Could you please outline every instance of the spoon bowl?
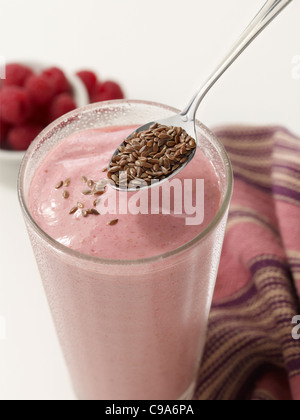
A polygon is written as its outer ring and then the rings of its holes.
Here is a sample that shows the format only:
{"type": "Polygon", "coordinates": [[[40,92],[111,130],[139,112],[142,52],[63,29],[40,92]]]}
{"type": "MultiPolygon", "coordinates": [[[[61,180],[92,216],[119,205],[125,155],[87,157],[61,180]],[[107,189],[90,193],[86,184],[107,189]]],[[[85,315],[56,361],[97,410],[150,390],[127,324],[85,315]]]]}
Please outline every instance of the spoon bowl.
{"type": "MultiPolygon", "coordinates": [[[[179,114],[172,117],[163,120],[150,122],[142,126],[135,130],[135,132],[128,136],[120,146],[125,146],[126,140],[130,138],[135,133],[137,134],[141,132],[149,130],[152,125],[156,123],[170,127],[180,127],[185,130],[188,135],[194,139],[198,146],[196,131],[195,121],[184,121],[185,117],[181,114],[179,114]]],[[[160,180],[159,185],[169,180],[174,177],[186,167],[191,161],[194,157],[197,151],[196,147],[188,157],[186,162],[181,165],[177,170],[171,172],[169,176],[162,180],[160,180]]],[[[137,187],[129,187],[119,186],[112,181],[111,182],[111,186],[115,189],[120,191],[135,192],[137,187]]],[[[157,182],[150,185],[145,185],[143,184],[138,187],[141,189],[148,189],[152,187],[157,184],[157,182]]],[[[113,161],[114,157],[119,154],[119,149],[117,149],[111,159],[109,166],[110,168],[113,161]]]]}

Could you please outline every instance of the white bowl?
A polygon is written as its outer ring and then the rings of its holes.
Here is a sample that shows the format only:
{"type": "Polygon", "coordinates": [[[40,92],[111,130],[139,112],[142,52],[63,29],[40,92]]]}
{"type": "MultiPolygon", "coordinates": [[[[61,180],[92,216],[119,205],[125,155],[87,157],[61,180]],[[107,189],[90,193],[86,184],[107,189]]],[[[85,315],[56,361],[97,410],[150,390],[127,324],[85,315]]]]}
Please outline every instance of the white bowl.
{"type": "MultiPolygon", "coordinates": [[[[71,74],[67,72],[62,69],[64,72],[72,88],[75,100],[78,107],[81,107],[89,104],[89,97],[88,93],[84,84],[78,76],[71,74]]],[[[0,163],[20,164],[26,152],[20,152],[0,149],[0,163]]],[[[16,60],[19,63],[27,66],[33,69],[37,73],[41,72],[47,68],[53,67],[51,66],[53,65],[43,64],[31,61],[24,62],[16,60]]]]}

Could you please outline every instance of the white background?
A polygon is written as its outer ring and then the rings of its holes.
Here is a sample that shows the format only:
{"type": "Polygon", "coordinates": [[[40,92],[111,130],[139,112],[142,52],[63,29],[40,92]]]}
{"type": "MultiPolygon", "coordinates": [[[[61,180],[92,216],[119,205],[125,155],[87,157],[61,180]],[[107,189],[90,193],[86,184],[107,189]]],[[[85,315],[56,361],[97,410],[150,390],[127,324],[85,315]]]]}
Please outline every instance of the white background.
{"type": "MultiPolygon", "coordinates": [[[[181,108],[214,68],[219,60],[263,4],[263,0],[84,0],[25,0],[0,0],[0,56],[5,56],[7,60],[36,60],[59,65],[68,70],[91,68],[97,70],[102,79],[111,78],[122,82],[128,98],[153,100],[181,108]]],[[[16,167],[0,164],[0,324],[5,317],[7,330],[7,340],[0,340],[0,399],[74,399],[29,242],[26,235],[16,196],[16,167]]],[[[300,135],[300,68],[291,62],[300,56],[300,0],[294,0],[287,10],[264,32],[212,90],[199,110],[198,117],[209,126],[234,123],[283,125],[300,135]]]]}

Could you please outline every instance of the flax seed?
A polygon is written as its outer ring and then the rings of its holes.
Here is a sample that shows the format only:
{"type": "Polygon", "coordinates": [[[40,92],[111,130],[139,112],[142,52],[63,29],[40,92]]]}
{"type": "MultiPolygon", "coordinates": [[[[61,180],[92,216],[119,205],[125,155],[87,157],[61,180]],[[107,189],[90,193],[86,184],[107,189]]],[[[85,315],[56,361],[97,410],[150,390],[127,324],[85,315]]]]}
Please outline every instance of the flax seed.
{"type": "Polygon", "coordinates": [[[71,215],[77,212],[78,211],[78,207],[76,206],[72,208],[69,213],[71,215]]]}
{"type": "Polygon", "coordinates": [[[130,171],[130,175],[134,177],[137,175],[137,170],[135,168],[131,168],[130,171]]]}
{"type": "Polygon", "coordinates": [[[115,219],[108,222],[109,227],[110,226],[115,226],[119,221],[119,219],[115,219]]]}
{"type": "Polygon", "coordinates": [[[117,184],[119,180],[118,176],[116,175],[112,175],[111,179],[117,184]]]}
{"type": "Polygon", "coordinates": [[[149,159],[148,162],[152,164],[159,164],[159,160],[157,159],[149,159]]]}
{"type": "Polygon", "coordinates": [[[152,140],[148,141],[147,146],[147,147],[151,148],[153,146],[154,142],[155,141],[152,140]]]}
{"type": "Polygon", "coordinates": [[[121,167],[120,166],[116,166],[114,167],[109,169],[109,171],[112,175],[113,174],[120,171],[121,169],[121,167]]]}
{"type": "Polygon", "coordinates": [[[55,189],[57,189],[57,190],[63,187],[64,184],[63,181],[61,181],[56,185],[55,189]]]}
{"type": "Polygon", "coordinates": [[[196,147],[196,143],[194,139],[191,139],[188,144],[190,144],[188,145],[192,148],[195,148],[196,147]]]}
{"type": "Polygon", "coordinates": [[[96,207],[97,207],[100,202],[100,199],[96,199],[95,201],[94,199],[93,206],[96,207]]]}
{"type": "Polygon", "coordinates": [[[122,159],[119,163],[120,168],[121,167],[124,167],[127,163],[128,161],[126,159],[122,159]]]}
{"type": "Polygon", "coordinates": [[[63,195],[64,200],[65,199],[68,199],[70,196],[69,192],[65,190],[62,195],[63,195]]]}
{"type": "Polygon", "coordinates": [[[149,163],[145,162],[142,163],[143,168],[152,169],[153,165],[149,163]]]}
{"type": "Polygon", "coordinates": [[[170,140],[173,138],[169,135],[167,134],[159,134],[158,137],[159,139],[166,140],[170,140]]]}
{"type": "Polygon", "coordinates": [[[90,214],[98,216],[101,214],[95,209],[91,209],[90,212],[90,214]]]}
{"type": "Polygon", "coordinates": [[[104,189],[103,191],[95,191],[92,193],[96,196],[101,196],[105,193],[104,189]]]}
{"type": "Polygon", "coordinates": [[[173,141],[168,141],[167,144],[168,147],[171,147],[175,146],[175,142],[173,141]]]}
{"type": "Polygon", "coordinates": [[[159,149],[159,146],[156,142],[153,147],[153,152],[156,153],[157,153],[159,149]]]}
{"type": "Polygon", "coordinates": [[[82,177],[81,179],[82,183],[87,183],[88,181],[87,177],[83,176],[82,177]]]}

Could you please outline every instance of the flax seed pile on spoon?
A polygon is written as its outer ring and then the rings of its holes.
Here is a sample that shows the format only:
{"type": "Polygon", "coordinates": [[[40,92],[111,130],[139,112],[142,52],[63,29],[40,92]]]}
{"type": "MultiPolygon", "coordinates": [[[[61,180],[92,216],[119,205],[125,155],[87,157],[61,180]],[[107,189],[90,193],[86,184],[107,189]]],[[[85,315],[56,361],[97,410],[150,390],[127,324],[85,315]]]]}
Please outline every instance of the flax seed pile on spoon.
{"type": "Polygon", "coordinates": [[[155,123],[147,130],[133,133],[133,135],[126,139],[123,145],[119,147],[119,153],[114,156],[108,170],[108,178],[112,180],[118,187],[126,187],[131,183],[138,185],[144,182],[150,185],[153,180],[162,180],[169,176],[188,160],[189,156],[193,153],[197,145],[195,140],[190,136],[180,127],[167,126],[155,123]]]}

